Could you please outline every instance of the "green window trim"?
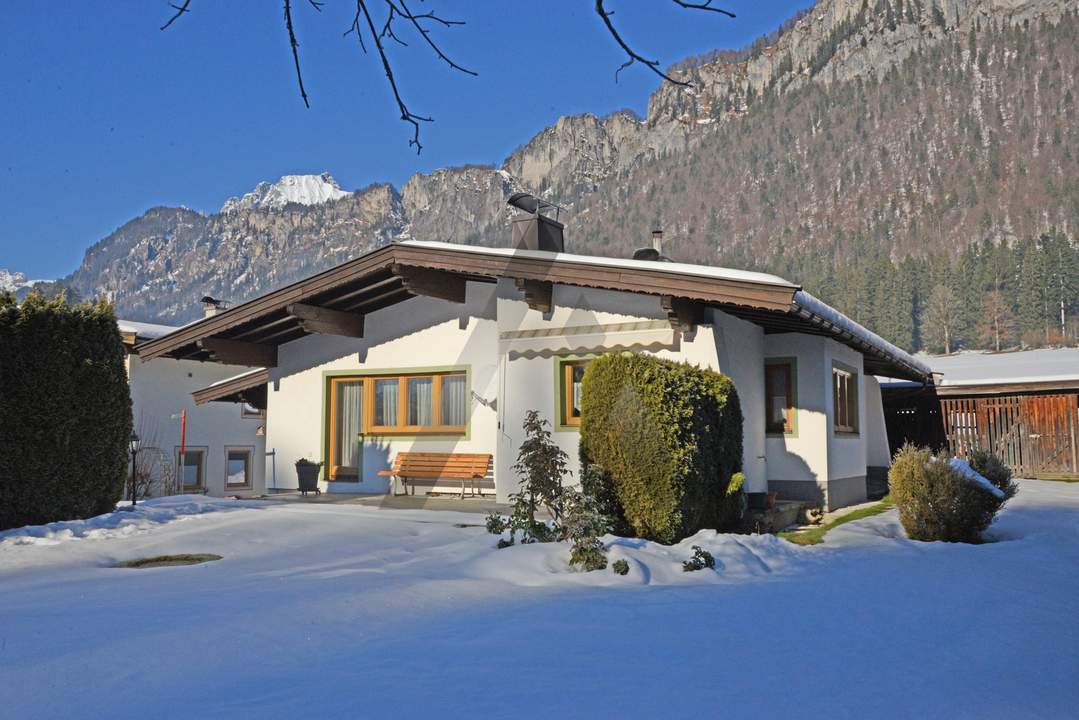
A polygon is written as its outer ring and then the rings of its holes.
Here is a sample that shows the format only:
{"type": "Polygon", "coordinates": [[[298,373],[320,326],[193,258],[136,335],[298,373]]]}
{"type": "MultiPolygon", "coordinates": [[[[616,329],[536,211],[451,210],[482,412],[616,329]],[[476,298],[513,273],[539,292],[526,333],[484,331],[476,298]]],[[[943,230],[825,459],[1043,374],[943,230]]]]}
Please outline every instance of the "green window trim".
{"type": "Polygon", "coordinates": [[[832,360],[830,378],[832,397],[831,407],[832,411],[831,429],[834,437],[841,438],[857,438],[861,436],[860,411],[861,411],[860,372],[853,367],[839,361],[832,360]],[[848,419],[853,420],[853,424],[841,426],[837,412],[839,408],[839,400],[837,388],[837,376],[840,372],[850,377],[847,387],[851,396],[845,404],[848,419]],[[851,412],[851,403],[853,403],[853,412],[851,412]]]}
{"type": "Polygon", "coordinates": [[[565,400],[567,390],[564,378],[564,369],[567,364],[586,364],[596,358],[599,354],[586,354],[582,355],[565,355],[555,357],[553,362],[554,398],[553,426],[555,432],[580,432],[580,423],[566,423],[565,418],[566,405],[565,400]]]}
{"type": "Polygon", "coordinates": [[[360,466],[354,479],[332,479],[328,477],[329,461],[331,454],[329,430],[332,379],[349,377],[364,378],[373,376],[448,373],[465,373],[466,412],[464,432],[445,434],[422,432],[424,433],[363,434],[363,445],[374,444],[384,444],[398,440],[441,442],[471,440],[472,402],[472,388],[471,365],[459,365],[377,368],[370,368],[343,370],[330,370],[322,372],[321,428],[321,438],[320,443],[322,466],[319,480],[329,482],[363,482],[362,447],[360,455],[360,466]]]}
{"type": "Polygon", "coordinates": [[[790,391],[791,425],[790,430],[781,432],[767,432],[768,416],[768,409],[767,373],[765,377],[764,390],[765,420],[766,438],[798,438],[798,359],[793,356],[778,356],[765,358],[765,372],[770,365],[790,365],[790,391]]]}

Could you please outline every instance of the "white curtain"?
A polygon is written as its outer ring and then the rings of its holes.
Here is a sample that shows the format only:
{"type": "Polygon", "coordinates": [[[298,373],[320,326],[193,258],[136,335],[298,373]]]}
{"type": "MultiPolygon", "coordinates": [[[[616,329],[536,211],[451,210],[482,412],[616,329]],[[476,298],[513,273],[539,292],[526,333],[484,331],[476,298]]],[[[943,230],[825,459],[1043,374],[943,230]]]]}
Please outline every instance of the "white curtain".
{"type": "Polygon", "coordinates": [[[467,418],[467,407],[466,376],[462,374],[442,376],[441,397],[442,425],[465,425],[467,418]]]}
{"type": "Polygon", "coordinates": [[[337,459],[339,465],[347,467],[358,468],[360,463],[360,450],[359,435],[362,431],[363,385],[363,380],[339,382],[337,388],[338,415],[337,419],[338,435],[337,459]]]}
{"type": "Polygon", "coordinates": [[[381,379],[375,381],[375,424],[383,426],[397,426],[398,384],[397,379],[381,379]]]}
{"type": "Polygon", "coordinates": [[[408,424],[415,426],[431,425],[433,421],[433,378],[408,378],[408,424]]]}
{"type": "Polygon", "coordinates": [[[572,386],[573,406],[571,409],[575,417],[580,417],[582,386],[583,377],[585,370],[584,366],[573,366],[572,375],[572,386]]]}

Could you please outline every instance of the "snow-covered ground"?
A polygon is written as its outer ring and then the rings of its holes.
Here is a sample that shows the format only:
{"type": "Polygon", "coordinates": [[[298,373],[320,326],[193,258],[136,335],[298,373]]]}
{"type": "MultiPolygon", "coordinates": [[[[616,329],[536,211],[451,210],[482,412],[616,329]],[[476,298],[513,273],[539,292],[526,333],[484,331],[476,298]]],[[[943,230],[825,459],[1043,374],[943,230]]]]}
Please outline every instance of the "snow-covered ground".
{"type": "Polygon", "coordinates": [[[94,520],[0,533],[0,716],[14,718],[156,718],[665,717],[1053,718],[1074,717],[1079,706],[1079,485],[1026,481],[990,533],[998,542],[977,546],[916,543],[903,539],[895,511],[841,526],[820,546],[800,548],[771,536],[727,536],[703,533],[675,547],[616,540],[609,557],[629,560],[630,575],[569,573],[565,546],[539,545],[496,551],[476,514],[384,510],[362,506],[168,498],[94,520]],[[117,561],[167,553],[217,553],[225,559],[197,566],[130,570],[110,567],[117,561]],[[714,552],[718,571],[681,572],[693,543],[714,552]]]}

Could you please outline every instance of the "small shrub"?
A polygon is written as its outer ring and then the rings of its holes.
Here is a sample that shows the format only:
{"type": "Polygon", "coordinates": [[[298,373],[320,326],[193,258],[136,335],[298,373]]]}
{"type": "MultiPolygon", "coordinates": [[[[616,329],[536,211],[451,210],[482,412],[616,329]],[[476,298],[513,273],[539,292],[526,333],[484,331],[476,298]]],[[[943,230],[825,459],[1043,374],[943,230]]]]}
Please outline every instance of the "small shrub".
{"type": "Polygon", "coordinates": [[[570,562],[571,566],[579,567],[586,572],[601,570],[607,568],[607,560],[603,543],[598,538],[592,537],[575,540],[571,549],[570,562]]]}
{"type": "Polygon", "coordinates": [[[620,559],[613,562],[611,568],[617,574],[623,576],[627,575],[629,571],[629,563],[624,559],[620,559]]]}
{"type": "Polygon", "coordinates": [[[683,562],[683,571],[688,572],[701,570],[706,568],[714,570],[715,564],[714,558],[710,553],[699,546],[692,546],[694,551],[693,556],[688,560],[683,562]]]}
{"type": "Polygon", "coordinates": [[[513,469],[522,480],[521,492],[529,495],[545,507],[556,522],[560,520],[562,511],[563,480],[568,472],[568,456],[552,439],[548,421],[541,418],[537,411],[531,410],[526,413],[523,425],[526,438],[519,449],[518,459],[513,469]]]}
{"type": "Polygon", "coordinates": [[[492,512],[486,516],[485,526],[488,532],[492,534],[500,535],[504,532],[509,529],[509,522],[502,515],[492,512]]]}
{"type": "Polygon", "coordinates": [[[1016,494],[1018,487],[1013,480],[1013,471],[991,452],[980,449],[975,449],[967,453],[967,458],[972,468],[988,480],[995,486],[1005,493],[1006,499],[1010,499],[1016,494]]]}
{"type": "Polygon", "coordinates": [[[1010,470],[989,454],[972,453],[971,464],[977,471],[984,469],[994,477],[985,476],[1005,494],[1000,498],[963,476],[950,465],[947,457],[934,455],[928,449],[906,445],[896,455],[888,475],[891,499],[899,510],[901,523],[912,540],[980,543],[981,535],[1007,500],[1016,493],[1010,470]]]}
{"type": "Polygon", "coordinates": [[[727,529],[735,513],[733,503],[740,504],[737,489],[729,500],[727,490],[742,466],[742,416],[732,380],[719,373],[649,356],[610,354],[593,360],[584,376],[580,443],[581,467],[587,469],[582,486],[611,514],[623,517],[638,536],[669,544],[705,528],[727,529]]]}
{"type": "Polygon", "coordinates": [[[565,493],[565,512],[560,530],[562,538],[572,540],[570,562],[571,566],[581,566],[585,571],[602,570],[607,566],[604,544],[597,538],[610,530],[610,519],[599,512],[596,501],[582,493],[570,490],[565,493]]]}
{"type": "Polygon", "coordinates": [[[508,541],[499,540],[499,548],[509,547],[516,542],[516,533],[521,532],[521,543],[551,542],[561,538],[561,531],[559,525],[563,511],[563,479],[567,471],[568,456],[552,441],[547,421],[540,418],[538,412],[533,410],[527,413],[523,425],[527,438],[520,448],[518,460],[513,469],[521,476],[521,485],[518,492],[510,496],[512,507],[511,515],[507,518],[494,513],[489,514],[485,523],[488,532],[500,535],[507,530],[511,533],[508,541]],[[536,519],[535,514],[539,504],[543,505],[555,520],[551,525],[536,519]]]}

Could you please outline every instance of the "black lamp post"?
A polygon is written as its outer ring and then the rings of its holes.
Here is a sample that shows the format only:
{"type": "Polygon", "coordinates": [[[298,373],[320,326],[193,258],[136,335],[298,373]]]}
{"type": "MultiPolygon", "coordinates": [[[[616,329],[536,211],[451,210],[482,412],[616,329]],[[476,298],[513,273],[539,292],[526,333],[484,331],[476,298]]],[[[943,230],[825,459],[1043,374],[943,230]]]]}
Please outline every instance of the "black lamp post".
{"type": "Polygon", "coordinates": [[[140,439],[137,434],[133,431],[130,437],[131,460],[132,464],[131,477],[131,493],[132,505],[133,507],[137,504],[136,493],[136,464],[138,448],[138,444],[140,439]]]}

